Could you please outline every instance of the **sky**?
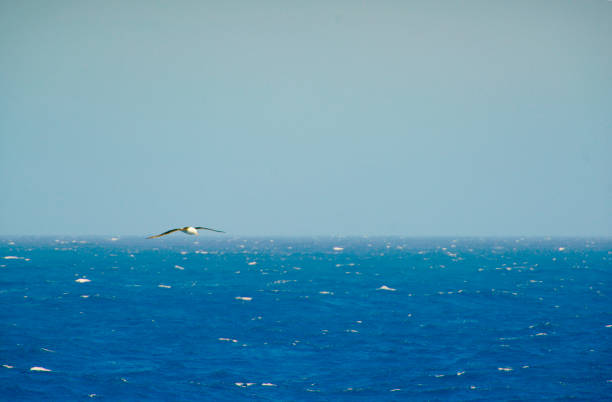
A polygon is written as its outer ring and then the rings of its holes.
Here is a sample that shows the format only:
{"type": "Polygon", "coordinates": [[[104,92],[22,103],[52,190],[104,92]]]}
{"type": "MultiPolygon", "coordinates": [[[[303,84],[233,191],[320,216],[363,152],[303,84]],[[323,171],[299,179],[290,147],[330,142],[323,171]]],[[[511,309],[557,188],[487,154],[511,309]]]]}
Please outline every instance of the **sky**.
{"type": "Polygon", "coordinates": [[[149,235],[182,225],[212,226],[237,236],[384,235],[421,236],[612,236],[612,2],[604,0],[328,1],[88,1],[0,0],[0,235],[149,235]]]}

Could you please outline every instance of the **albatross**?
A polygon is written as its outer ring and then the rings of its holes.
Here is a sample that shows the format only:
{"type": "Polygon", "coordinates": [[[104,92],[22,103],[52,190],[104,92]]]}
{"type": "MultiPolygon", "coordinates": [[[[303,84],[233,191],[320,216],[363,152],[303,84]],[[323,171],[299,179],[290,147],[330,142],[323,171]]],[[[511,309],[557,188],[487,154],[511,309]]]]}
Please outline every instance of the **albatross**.
{"type": "Polygon", "coordinates": [[[223,231],[205,227],[197,227],[187,226],[185,227],[172,229],[157,235],[147,237],[147,239],[157,238],[163,236],[179,231],[189,235],[198,235],[198,229],[203,230],[207,230],[221,233],[225,233],[223,231]]]}

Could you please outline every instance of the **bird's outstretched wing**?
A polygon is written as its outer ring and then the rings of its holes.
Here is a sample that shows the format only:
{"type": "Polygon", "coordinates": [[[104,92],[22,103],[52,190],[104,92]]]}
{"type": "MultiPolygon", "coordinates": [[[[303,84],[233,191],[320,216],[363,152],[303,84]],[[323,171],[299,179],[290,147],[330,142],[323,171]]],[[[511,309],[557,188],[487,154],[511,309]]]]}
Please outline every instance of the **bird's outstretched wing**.
{"type": "Polygon", "coordinates": [[[156,235],[148,237],[146,238],[149,239],[156,238],[167,235],[169,234],[181,230],[178,228],[174,228],[176,229],[172,229],[158,235],[156,235]]]}
{"type": "Polygon", "coordinates": [[[200,229],[212,231],[222,233],[226,233],[223,231],[214,229],[205,227],[195,227],[195,229],[200,229]]]}

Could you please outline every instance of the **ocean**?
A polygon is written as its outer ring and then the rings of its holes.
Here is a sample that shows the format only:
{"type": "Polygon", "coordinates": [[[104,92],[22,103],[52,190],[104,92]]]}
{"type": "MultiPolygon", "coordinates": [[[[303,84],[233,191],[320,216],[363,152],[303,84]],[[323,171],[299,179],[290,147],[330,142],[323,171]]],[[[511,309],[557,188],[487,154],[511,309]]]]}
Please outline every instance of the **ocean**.
{"type": "Polygon", "coordinates": [[[186,236],[181,234],[150,240],[131,237],[0,237],[0,399],[9,401],[132,400],[280,401],[427,400],[612,400],[612,239],[526,238],[432,238],[388,237],[242,238],[225,235],[186,236]]]}

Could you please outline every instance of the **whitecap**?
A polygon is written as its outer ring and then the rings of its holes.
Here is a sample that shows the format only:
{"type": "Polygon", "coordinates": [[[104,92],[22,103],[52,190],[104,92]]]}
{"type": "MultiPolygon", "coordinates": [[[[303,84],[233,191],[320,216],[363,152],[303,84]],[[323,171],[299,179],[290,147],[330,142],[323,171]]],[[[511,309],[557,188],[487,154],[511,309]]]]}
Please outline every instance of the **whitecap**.
{"type": "Polygon", "coordinates": [[[513,370],[513,368],[509,367],[498,367],[498,370],[501,371],[508,372],[513,370]]]}
{"type": "Polygon", "coordinates": [[[275,387],[278,385],[271,383],[262,383],[261,385],[264,386],[275,387]]]}
{"type": "Polygon", "coordinates": [[[252,297],[248,297],[238,296],[234,298],[237,300],[250,301],[252,300],[252,297]]]}
{"type": "Polygon", "coordinates": [[[90,281],[92,280],[85,278],[78,278],[80,279],[76,279],[75,282],[82,283],[92,282],[90,281]]]}
{"type": "Polygon", "coordinates": [[[297,280],[277,280],[272,283],[274,284],[283,284],[291,282],[297,282],[297,280]]]}
{"type": "Polygon", "coordinates": [[[334,251],[343,251],[344,249],[343,247],[335,246],[333,248],[334,251]]]}
{"type": "Polygon", "coordinates": [[[37,366],[35,366],[30,368],[30,372],[31,371],[49,372],[53,370],[51,370],[43,367],[37,366]]]}
{"type": "Polygon", "coordinates": [[[160,288],[171,288],[171,287],[170,285],[160,284],[157,286],[160,288]]]}
{"type": "Polygon", "coordinates": [[[179,265],[175,265],[174,268],[180,270],[184,270],[184,267],[183,267],[179,265]]]}
{"type": "Polygon", "coordinates": [[[382,285],[382,286],[376,289],[377,290],[383,290],[392,291],[396,291],[396,289],[394,288],[389,287],[385,285],[382,285]]]}

